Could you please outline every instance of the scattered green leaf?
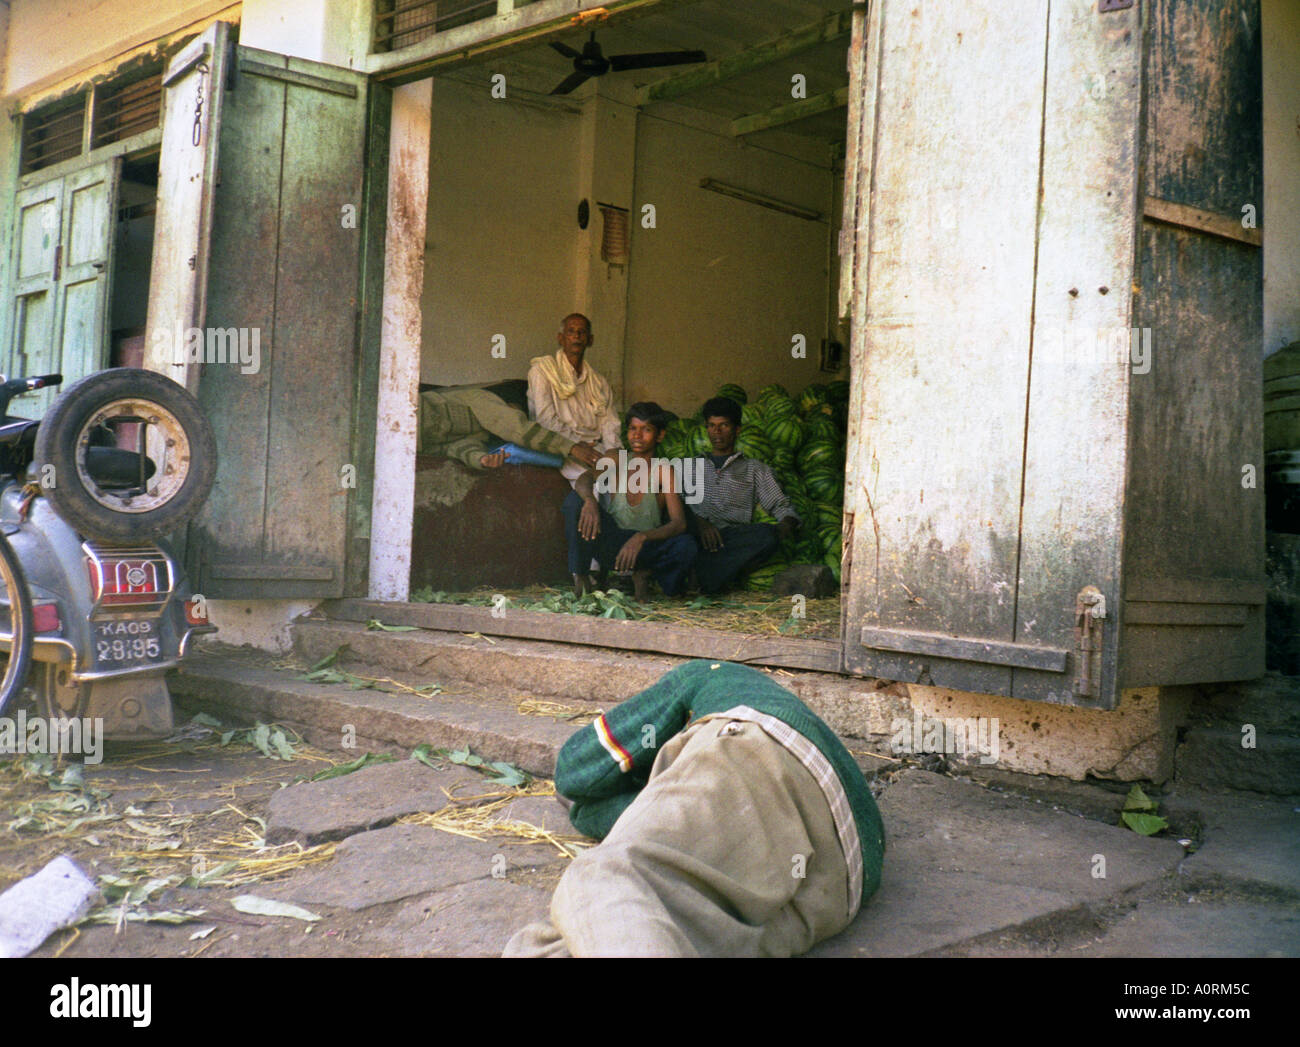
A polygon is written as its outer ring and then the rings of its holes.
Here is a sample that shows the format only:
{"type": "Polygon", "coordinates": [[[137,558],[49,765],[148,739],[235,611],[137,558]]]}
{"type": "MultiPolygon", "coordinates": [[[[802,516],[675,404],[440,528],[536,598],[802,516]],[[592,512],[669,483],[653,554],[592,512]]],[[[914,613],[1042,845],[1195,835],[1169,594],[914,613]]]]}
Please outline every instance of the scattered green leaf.
{"type": "Polygon", "coordinates": [[[388,754],[381,754],[367,753],[357,759],[350,762],[333,766],[312,776],[305,780],[314,782],[327,780],[340,777],[357,771],[365,767],[380,763],[393,762],[396,758],[388,754]]]}
{"type": "Polygon", "coordinates": [[[1122,822],[1134,831],[1144,836],[1151,836],[1168,827],[1167,821],[1159,815],[1127,811],[1121,813],[1122,822]]]}
{"type": "Polygon", "coordinates": [[[407,625],[388,625],[378,619],[371,619],[366,622],[366,630],[379,630],[389,632],[397,632],[416,631],[418,627],[407,625]]]}
{"type": "Polygon", "coordinates": [[[241,913],[256,915],[288,917],[308,922],[320,921],[320,916],[293,904],[265,898],[254,895],[239,895],[231,901],[231,906],[241,913]]]}

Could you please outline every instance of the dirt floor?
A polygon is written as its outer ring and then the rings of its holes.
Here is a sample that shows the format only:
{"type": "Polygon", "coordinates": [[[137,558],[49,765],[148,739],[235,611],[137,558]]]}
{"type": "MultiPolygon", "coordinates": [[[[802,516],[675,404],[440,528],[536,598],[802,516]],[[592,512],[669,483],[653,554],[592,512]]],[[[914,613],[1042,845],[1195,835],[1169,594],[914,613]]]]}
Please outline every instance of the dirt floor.
{"type": "MultiPolygon", "coordinates": [[[[332,862],[338,844],[265,846],[267,803],[279,789],[348,762],[305,745],[296,736],[273,727],[256,740],[249,729],[227,727],[205,730],[190,724],[181,732],[191,737],[151,745],[106,747],[100,764],[59,763],[45,755],[0,756],[0,892],[37,871],[59,854],[70,856],[102,889],[104,897],[85,923],[53,934],[33,956],[343,956],[383,954],[365,932],[385,922],[388,906],[372,906],[361,912],[311,905],[320,920],[315,922],[240,913],[230,903],[241,894],[265,895],[296,872],[332,862]],[[271,758],[265,750],[292,757],[271,758]],[[222,744],[225,731],[237,732],[222,744]]],[[[536,868],[511,869],[508,881],[549,893],[567,864],[562,853],[544,845],[536,848],[536,868]]],[[[485,786],[483,792],[504,797],[545,794],[553,789],[548,781],[533,780],[526,790],[485,786]]],[[[516,845],[535,845],[539,841],[511,838],[516,845]]],[[[429,825],[429,818],[416,816],[405,820],[429,825]]]]}
{"type": "Polygon", "coordinates": [[[500,598],[505,597],[504,607],[683,625],[754,635],[838,641],[840,629],[841,594],[821,599],[807,599],[796,605],[792,597],[774,597],[769,594],[742,591],[715,597],[696,595],[672,598],[656,594],[643,604],[634,600],[630,594],[616,589],[576,599],[570,589],[536,586],[517,589],[481,588],[465,592],[421,590],[411,594],[411,602],[446,603],[491,607],[502,606],[500,598]]]}

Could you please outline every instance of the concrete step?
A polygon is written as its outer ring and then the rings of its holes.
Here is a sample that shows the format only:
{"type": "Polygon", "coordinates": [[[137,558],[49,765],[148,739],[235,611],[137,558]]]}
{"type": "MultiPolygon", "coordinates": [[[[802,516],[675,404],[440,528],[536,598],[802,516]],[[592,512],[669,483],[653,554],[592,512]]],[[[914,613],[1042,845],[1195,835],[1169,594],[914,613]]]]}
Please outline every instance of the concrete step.
{"type": "MultiPolygon", "coordinates": [[[[169,681],[178,703],[239,721],[275,722],[291,728],[322,750],[358,755],[368,751],[406,755],[425,742],[436,748],[469,749],[489,760],[504,760],[534,775],[552,776],[559,748],[576,727],[553,717],[521,714],[515,699],[481,689],[457,688],[455,680],[447,680],[444,692],[433,696],[352,689],[346,684],[319,684],[298,679],[303,670],[285,668],[271,656],[249,651],[219,649],[195,654],[169,681]]],[[[385,672],[381,675],[399,680],[400,674],[385,672]]],[[[425,675],[423,683],[441,682],[425,675]]]]}
{"type": "Polygon", "coordinates": [[[1284,735],[1257,733],[1252,736],[1240,729],[1208,728],[1193,728],[1186,730],[1176,752],[1176,780],[1178,784],[1213,789],[1232,789],[1284,796],[1300,796],[1300,739],[1284,735]]]}
{"type": "MultiPolygon", "coordinates": [[[[313,664],[346,644],[342,659],[345,664],[372,667],[386,676],[396,672],[452,680],[506,695],[529,695],[606,709],[655,683],[665,672],[688,659],[640,652],[626,652],[600,647],[420,629],[398,632],[370,629],[361,623],[320,618],[299,618],[293,625],[294,653],[303,664],[313,664]]],[[[838,734],[864,740],[860,747],[886,756],[895,718],[911,719],[912,711],[905,687],[829,673],[763,668],[802,700],[838,734]]]]}

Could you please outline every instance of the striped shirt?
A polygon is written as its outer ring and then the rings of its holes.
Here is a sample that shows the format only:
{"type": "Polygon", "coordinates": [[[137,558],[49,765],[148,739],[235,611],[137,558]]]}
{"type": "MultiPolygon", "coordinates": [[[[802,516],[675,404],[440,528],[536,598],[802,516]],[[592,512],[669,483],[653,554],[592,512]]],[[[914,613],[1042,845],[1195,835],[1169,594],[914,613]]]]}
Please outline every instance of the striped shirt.
{"type": "Polygon", "coordinates": [[[735,452],[719,469],[710,456],[703,456],[702,500],[691,507],[697,515],[719,528],[739,524],[749,524],[752,520],[756,503],[778,522],[788,517],[800,520],[780,486],[771,468],[762,462],[735,452]]]}

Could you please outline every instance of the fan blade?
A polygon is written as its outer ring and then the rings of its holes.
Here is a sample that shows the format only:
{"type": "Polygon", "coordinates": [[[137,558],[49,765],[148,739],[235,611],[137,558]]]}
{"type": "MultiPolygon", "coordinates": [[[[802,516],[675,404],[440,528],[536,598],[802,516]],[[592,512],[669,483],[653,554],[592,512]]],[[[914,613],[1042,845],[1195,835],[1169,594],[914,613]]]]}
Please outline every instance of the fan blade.
{"type": "Polygon", "coordinates": [[[590,78],[588,74],[580,71],[576,71],[568,77],[549,94],[556,95],[568,94],[590,78]]]}
{"type": "Polygon", "coordinates": [[[611,71],[618,71],[707,62],[707,57],[703,51],[676,51],[674,52],[654,52],[609,56],[611,71]]]}
{"type": "Polygon", "coordinates": [[[571,59],[579,58],[581,53],[568,45],[560,42],[552,42],[550,46],[565,57],[571,59]]]}

